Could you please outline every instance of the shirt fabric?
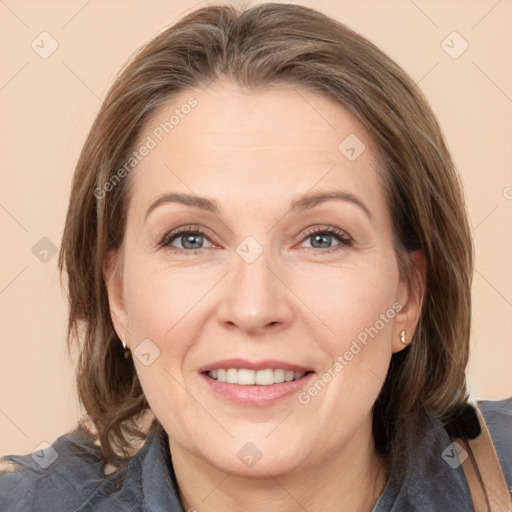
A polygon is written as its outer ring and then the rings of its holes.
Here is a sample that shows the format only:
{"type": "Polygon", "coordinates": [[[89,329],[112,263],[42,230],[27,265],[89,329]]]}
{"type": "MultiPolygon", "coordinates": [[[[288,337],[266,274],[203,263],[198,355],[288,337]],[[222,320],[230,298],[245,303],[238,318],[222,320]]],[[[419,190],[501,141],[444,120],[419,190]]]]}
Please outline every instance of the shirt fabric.
{"type": "MultiPolygon", "coordinates": [[[[126,466],[109,475],[104,475],[100,449],[78,429],[59,437],[53,444],[44,450],[21,456],[10,455],[0,459],[0,512],[186,512],[179,501],[167,435],[160,423],[155,421],[143,446],[126,466]]],[[[470,492],[462,467],[451,467],[443,453],[452,442],[439,421],[418,444],[415,455],[410,458],[404,482],[398,487],[389,480],[371,512],[415,512],[436,511],[465,512],[473,510],[470,492]]],[[[479,405],[493,441],[509,489],[512,494],[512,397],[502,401],[480,401],[479,405]]],[[[199,511],[208,509],[207,503],[195,505],[199,511]]]]}

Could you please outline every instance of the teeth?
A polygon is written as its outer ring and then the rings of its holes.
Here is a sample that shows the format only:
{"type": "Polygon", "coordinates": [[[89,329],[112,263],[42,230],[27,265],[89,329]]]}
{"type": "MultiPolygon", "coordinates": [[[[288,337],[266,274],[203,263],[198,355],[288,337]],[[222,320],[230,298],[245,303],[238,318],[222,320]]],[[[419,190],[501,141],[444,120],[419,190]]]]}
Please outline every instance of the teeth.
{"type": "Polygon", "coordinates": [[[255,383],[258,385],[269,385],[274,384],[274,371],[270,369],[266,369],[264,370],[260,370],[256,372],[252,372],[255,373],[255,383]]]}
{"type": "Polygon", "coordinates": [[[248,385],[262,385],[264,386],[297,380],[304,376],[304,372],[299,372],[287,371],[283,369],[275,369],[277,370],[267,369],[255,371],[248,369],[238,369],[231,368],[225,369],[212,370],[208,372],[208,376],[220,382],[226,382],[231,384],[248,385]]]}
{"type": "Polygon", "coordinates": [[[260,384],[260,382],[255,382],[256,377],[254,371],[243,369],[238,370],[234,370],[235,374],[235,381],[232,383],[237,383],[243,385],[254,385],[255,383],[260,384]]]}
{"type": "Polygon", "coordinates": [[[275,370],[274,371],[274,382],[277,383],[281,383],[285,381],[285,370],[279,369],[275,370]]]}
{"type": "Polygon", "coordinates": [[[226,374],[226,381],[227,383],[236,384],[238,381],[238,371],[235,369],[227,369],[226,374]]]}

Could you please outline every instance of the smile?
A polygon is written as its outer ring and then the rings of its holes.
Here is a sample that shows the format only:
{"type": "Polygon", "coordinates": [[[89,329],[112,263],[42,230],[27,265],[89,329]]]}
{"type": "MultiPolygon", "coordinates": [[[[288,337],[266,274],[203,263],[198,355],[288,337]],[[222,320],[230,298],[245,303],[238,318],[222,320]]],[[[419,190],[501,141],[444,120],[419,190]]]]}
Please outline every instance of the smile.
{"type": "Polygon", "coordinates": [[[262,386],[268,386],[285,382],[289,382],[297,380],[303,377],[308,372],[296,372],[283,369],[263,369],[259,370],[245,369],[228,368],[226,369],[220,369],[212,370],[207,372],[207,376],[219,382],[224,382],[230,384],[235,384],[247,386],[255,385],[262,386]]]}

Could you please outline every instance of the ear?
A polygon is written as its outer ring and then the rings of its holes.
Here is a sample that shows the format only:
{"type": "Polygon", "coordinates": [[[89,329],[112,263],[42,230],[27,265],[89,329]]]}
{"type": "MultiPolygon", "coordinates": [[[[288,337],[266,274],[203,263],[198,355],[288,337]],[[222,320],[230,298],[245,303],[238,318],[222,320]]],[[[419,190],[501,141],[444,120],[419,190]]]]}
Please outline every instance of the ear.
{"type": "Polygon", "coordinates": [[[420,317],[426,290],[426,262],[425,257],[422,251],[418,250],[408,254],[413,269],[409,278],[404,277],[400,282],[397,295],[397,301],[401,306],[401,310],[396,314],[393,330],[392,351],[397,352],[405,348],[410,344],[414,334],[420,317]],[[401,332],[405,331],[406,344],[401,343],[401,332]]]}
{"type": "Polygon", "coordinates": [[[120,254],[116,251],[110,250],[106,256],[103,265],[103,276],[107,292],[111,317],[115,330],[120,340],[124,337],[128,338],[128,319],[125,307],[123,289],[121,263],[119,260],[120,254]]]}

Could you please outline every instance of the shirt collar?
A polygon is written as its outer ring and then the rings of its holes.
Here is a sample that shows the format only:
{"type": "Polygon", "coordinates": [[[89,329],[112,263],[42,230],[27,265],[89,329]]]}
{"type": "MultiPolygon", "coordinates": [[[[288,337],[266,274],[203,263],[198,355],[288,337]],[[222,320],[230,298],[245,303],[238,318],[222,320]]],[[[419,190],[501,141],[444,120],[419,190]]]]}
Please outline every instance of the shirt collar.
{"type": "Polygon", "coordinates": [[[144,512],[184,512],[178,496],[178,488],[170,453],[168,437],[167,434],[159,422],[156,419],[147,439],[147,451],[142,463],[141,472],[143,495],[143,501],[142,505],[144,512]]]}

